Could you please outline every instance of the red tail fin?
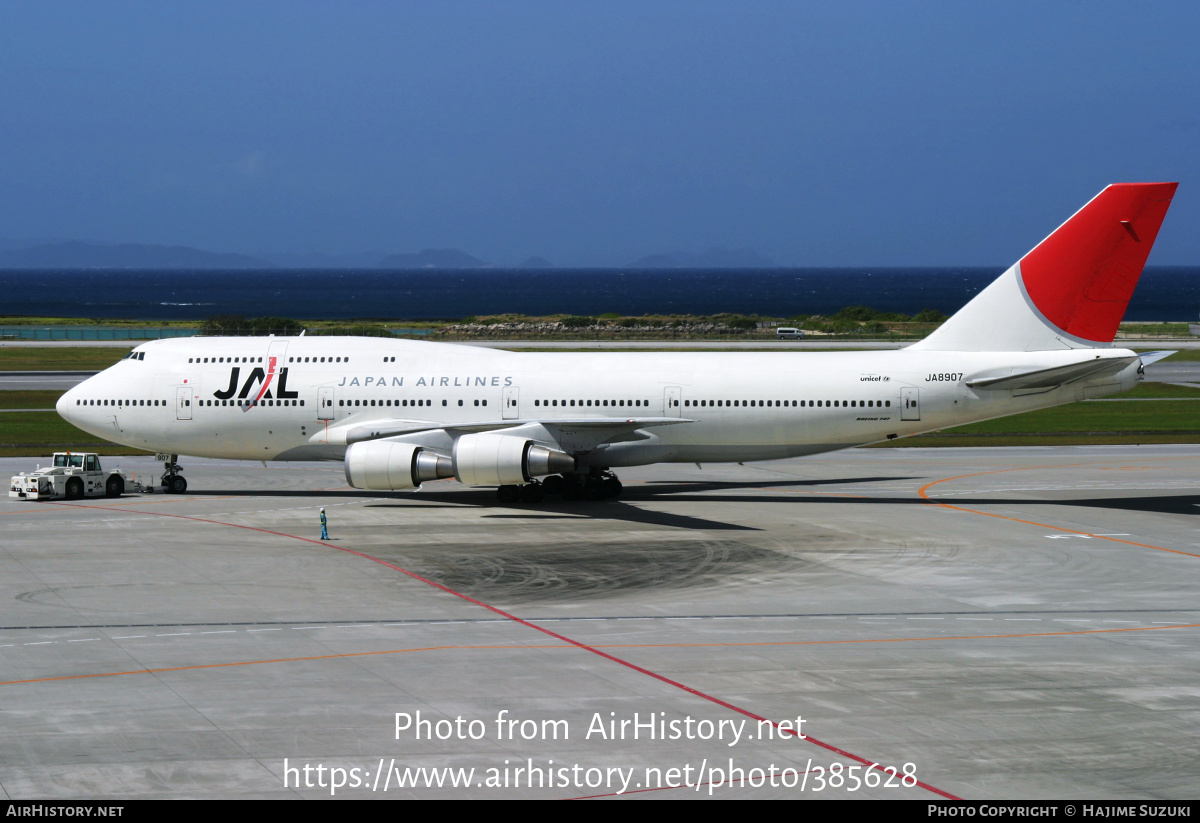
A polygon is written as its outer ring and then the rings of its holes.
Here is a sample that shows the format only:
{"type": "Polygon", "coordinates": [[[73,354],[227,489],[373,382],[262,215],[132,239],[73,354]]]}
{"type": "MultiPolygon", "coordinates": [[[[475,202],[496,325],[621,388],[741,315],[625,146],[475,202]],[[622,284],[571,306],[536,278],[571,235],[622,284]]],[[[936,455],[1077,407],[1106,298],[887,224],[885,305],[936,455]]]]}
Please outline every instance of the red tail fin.
{"type": "Polygon", "coordinates": [[[1112,342],[1178,184],[1174,183],[1111,184],[1020,261],[1021,281],[1028,296],[1043,317],[1064,333],[1095,343],[1112,342]]]}

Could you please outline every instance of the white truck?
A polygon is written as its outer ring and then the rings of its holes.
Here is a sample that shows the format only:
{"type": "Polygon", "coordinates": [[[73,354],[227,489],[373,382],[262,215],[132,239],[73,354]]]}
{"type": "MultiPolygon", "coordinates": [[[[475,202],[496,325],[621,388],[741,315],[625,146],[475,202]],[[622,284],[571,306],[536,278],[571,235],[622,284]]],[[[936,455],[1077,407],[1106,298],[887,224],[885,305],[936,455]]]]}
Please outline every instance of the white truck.
{"type": "Polygon", "coordinates": [[[11,478],[9,497],[29,500],[62,499],[73,500],[97,496],[120,497],[129,485],[139,491],[147,490],[141,485],[117,469],[106,471],[101,467],[98,453],[54,453],[52,465],[30,472],[23,472],[11,478]]]}

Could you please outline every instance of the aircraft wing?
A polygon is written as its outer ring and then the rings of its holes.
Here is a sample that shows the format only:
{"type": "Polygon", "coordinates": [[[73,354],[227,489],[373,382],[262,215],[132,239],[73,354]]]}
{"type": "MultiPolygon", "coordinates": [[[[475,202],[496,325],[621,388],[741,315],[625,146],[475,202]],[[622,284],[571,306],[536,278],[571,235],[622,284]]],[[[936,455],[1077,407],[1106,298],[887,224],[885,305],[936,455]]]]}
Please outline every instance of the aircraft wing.
{"type": "MultiPolygon", "coordinates": [[[[433,422],[396,419],[375,421],[345,428],[345,445],[372,440],[383,439],[432,431],[444,430],[453,437],[465,434],[508,429],[531,425],[539,425],[549,430],[558,430],[564,432],[586,432],[591,435],[605,435],[611,437],[650,427],[692,422],[690,419],[670,417],[643,417],[622,419],[565,417],[559,418],[497,420],[448,424],[433,422]]],[[[331,440],[336,437],[335,432],[330,431],[331,440]]]]}

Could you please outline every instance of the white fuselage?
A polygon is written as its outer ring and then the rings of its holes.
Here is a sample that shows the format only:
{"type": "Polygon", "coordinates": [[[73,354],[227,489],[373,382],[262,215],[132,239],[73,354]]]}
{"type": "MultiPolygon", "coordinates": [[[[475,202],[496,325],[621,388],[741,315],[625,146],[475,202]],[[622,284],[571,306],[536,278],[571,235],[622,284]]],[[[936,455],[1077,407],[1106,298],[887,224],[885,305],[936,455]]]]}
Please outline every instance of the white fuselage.
{"type": "Polygon", "coordinates": [[[1133,352],[1117,349],[995,353],[922,351],[731,353],[516,353],[461,345],[351,337],[197,338],[152,341],[138,347],[131,356],[65,393],[57,407],[64,418],[85,431],[127,446],[171,454],[262,460],[341,460],[356,434],[372,429],[416,432],[404,436],[426,448],[449,451],[458,432],[511,424],[535,440],[550,440],[578,456],[581,466],[617,467],[662,462],[709,462],[777,459],[844,448],[1085,399],[1131,388],[1139,379],[1136,360],[1117,372],[1034,393],[967,387],[973,376],[1053,368],[1092,358],[1134,358],[1133,352]],[[572,430],[571,421],[623,420],[678,418],[613,436],[595,428],[572,430]]]}

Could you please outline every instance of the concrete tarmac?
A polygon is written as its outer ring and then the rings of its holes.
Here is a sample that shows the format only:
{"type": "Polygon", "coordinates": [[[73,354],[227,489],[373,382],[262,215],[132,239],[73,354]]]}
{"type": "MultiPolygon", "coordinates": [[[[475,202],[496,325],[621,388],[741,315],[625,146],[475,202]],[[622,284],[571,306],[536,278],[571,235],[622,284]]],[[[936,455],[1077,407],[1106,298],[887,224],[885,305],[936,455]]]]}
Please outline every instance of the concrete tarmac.
{"type": "MultiPolygon", "coordinates": [[[[620,501],[501,506],[492,492],[443,480],[416,494],[366,493],[346,488],[340,465],[184,460],[189,492],[34,503],[4,497],[0,510],[0,792],[4,798],[301,797],[683,797],[1180,799],[1197,795],[1200,748],[1200,529],[1200,446],[857,450],[816,458],[738,465],[658,466],[622,471],[627,490],[620,501]],[[319,541],[319,507],[326,507],[332,541],[319,541]]],[[[149,481],[158,466],[143,458],[119,458],[123,469],[149,481]]],[[[7,457],[0,466],[8,475],[37,461],[7,457]]]]}

